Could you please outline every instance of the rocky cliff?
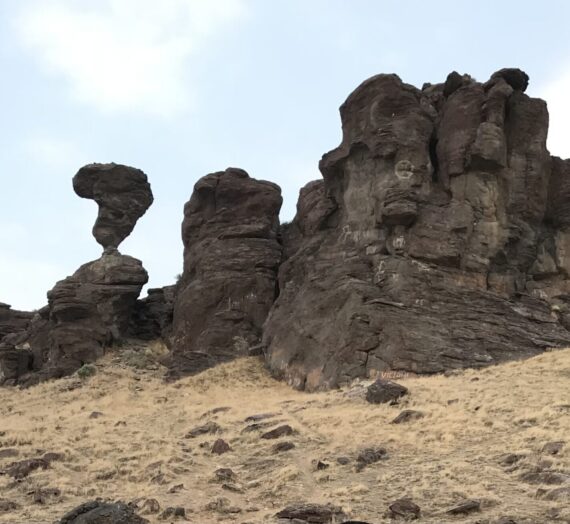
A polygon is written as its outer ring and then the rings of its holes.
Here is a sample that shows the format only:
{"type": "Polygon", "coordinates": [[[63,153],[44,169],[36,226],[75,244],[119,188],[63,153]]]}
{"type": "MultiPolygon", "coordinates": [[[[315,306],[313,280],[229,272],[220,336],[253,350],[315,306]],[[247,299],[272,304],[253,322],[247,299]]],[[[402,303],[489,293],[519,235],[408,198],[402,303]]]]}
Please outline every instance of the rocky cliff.
{"type": "Polygon", "coordinates": [[[339,147],[324,155],[319,165],[324,179],[310,184],[301,191],[297,215],[284,238],[287,258],[278,271],[280,293],[263,328],[267,362],[273,372],[297,387],[311,390],[332,387],[352,379],[391,370],[430,374],[452,368],[484,366],[570,344],[568,305],[570,231],[568,227],[568,163],[549,156],[546,146],[548,115],[545,102],[525,95],[528,78],[520,69],[499,70],[484,84],[452,72],[444,83],[417,89],[394,75],[377,75],[361,84],[340,108],[344,139],[339,147]]]}
{"type": "Polygon", "coordinates": [[[97,201],[100,211],[92,233],[105,250],[101,259],[85,265],[48,293],[49,305],[35,315],[0,308],[0,381],[22,383],[22,375],[52,377],[67,374],[99,357],[108,346],[127,337],[166,339],[171,350],[167,363],[171,380],[243,355],[263,353],[272,372],[292,385],[310,391],[335,387],[353,379],[391,371],[425,374],[466,367],[481,367],[570,345],[570,162],[551,156],[547,150],[548,114],[545,102],[525,95],[529,76],[517,69],[502,69],[484,83],[453,71],[442,84],[426,84],[420,89],[404,83],[397,75],[378,75],[363,82],[340,107],[343,135],[341,145],[324,155],[320,163],[322,178],[301,188],[295,220],[280,226],[281,191],[276,184],[251,178],[244,170],[232,168],[200,178],[183,213],[184,270],[177,285],[149,291],[147,299],[136,300],[148,277],[140,261],[120,254],[117,248],[153,201],[146,175],[138,169],[112,164],[92,164],[81,169],[72,181],[77,195],[97,201]]]}

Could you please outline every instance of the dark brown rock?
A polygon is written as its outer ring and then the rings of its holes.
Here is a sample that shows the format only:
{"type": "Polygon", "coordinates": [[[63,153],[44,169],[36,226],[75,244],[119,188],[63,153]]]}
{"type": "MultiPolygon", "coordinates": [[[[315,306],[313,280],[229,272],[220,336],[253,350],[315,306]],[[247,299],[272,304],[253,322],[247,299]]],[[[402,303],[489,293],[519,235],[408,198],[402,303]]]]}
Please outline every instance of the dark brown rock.
{"type": "Polygon", "coordinates": [[[196,427],[189,431],[185,436],[185,438],[195,438],[199,436],[209,434],[213,434],[221,432],[221,427],[216,423],[211,421],[196,427]]]}
{"type": "Polygon", "coordinates": [[[466,367],[476,368],[542,353],[545,349],[570,346],[570,304],[568,300],[570,265],[564,254],[570,250],[570,235],[564,227],[566,214],[570,218],[568,164],[551,158],[546,148],[548,117],[545,102],[525,95],[526,76],[522,71],[508,69],[499,71],[484,85],[465,75],[451,74],[447,82],[418,89],[401,81],[396,75],[376,75],[359,86],[340,108],[343,136],[340,146],[323,156],[319,166],[324,179],[301,190],[295,220],[283,230],[284,260],[279,269],[279,295],[265,323],[263,340],[267,362],[274,375],[303,390],[327,389],[387,371],[434,373],[466,367]]]}
{"type": "Polygon", "coordinates": [[[13,448],[2,448],[4,449],[0,449],[0,459],[8,458],[12,458],[17,456],[19,455],[19,451],[17,449],[13,448]]]}
{"type": "Polygon", "coordinates": [[[152,192],[146,176],[141,170],[131,167],[112,163],[106,164],[88,164],[80,169],[73,179],[73,187],[79,197],[95,200],[99,207],[99,213],[93,229],[93,234],[97,241],[106,250],[118,248],[119,244],[130,234],[139,218],[143,215],[153,202],[152,192]]]}
{"type": "Polygon", "coordinates": [[[141,508],[141,513],[146,514],[154,514],[159,513],[160,509],[160,505],[158,501],[154,498],[150,498],[143,501],[141,508]]]}
{"type": "Polygon", "coordinates": [[[103,355],[107,347],[122,340],[128,334],[130,318],[138,296],[143,286],[148,280],[148,276],[140,261],[134,258],[116,252],[103,255],[100,259],[82,266],[71,276],[61,281],[48,293],[49,311],[49,329],[46,340],[39,341],[45,345],[46,361],[41,370],[46,379],[68,375],[87,363],[93,362],[103,355]]]}
{"type": "Polygon", "coordinates": [[[0,514],[3,513],[8,513],[12,511],[14,511],[20,508],[20,507],[16,502],[2,498],[0,498],[0,514]]]}
{"type": "Polygon", "coordinates": [[[392,420],[391,424],[397,424],[406,423],[411,421],[420,419],[424,417],[424,415],[421,411],[413,410],[404,410],[396,417],[392,420]]]}
{"type": "Polygon", "coordinates": [[[398,518],[403,518],[407,520],[414,520],[419,518],[421,511],[420,507],[416,504],[409,498],[403,498],[397,500],[390,504],[389,509],[393,517],[398,518]]]}
{"type": "Polygon", "coordinates": [[[276,514],[276,518],[285,519],[317,524],[332,524],[345,516],[341,508],[330,504],[325,505],[308,503],[296,504],[288,506],[276,514]]]}
{"type": "Polygon", "coordinates": [[[217,439],[214,443],[212,447],[211,452],[213,454],[218,454],[218,455],[231,451],[232,449],[228,443],[222,439],[217,439]]]}
{"type": "Polygon", "coordinates": [[[541,452],[551,455],[557,455],[561,452],[564,447],[565,443],[564,441],[554,441],[544,444],[544,445],[541,452]]]}
{"type": "Polygon", "coordinates": [[[232,469],[228,468],[218,468],[214,473],[214,477],[217,482],[234,482],[237,480],[237,476],[232,469]]]}
{"type": "Polygon", "coordinates": [[[82,504],[64,515],[58,523],[60,524],[148,524],[148,520],[136,515],[132,508],[125,504],[121,503],[109,503],[98,501],[93,501],[82,504]]]}
{"type": "Polygon", "coordinates": [[[392,402],[396,401],[401,397],[407,394],[408,390],[403,386],[392,381],[382,379],[378,379],[367,388],[366,399],[368,402],[376,404],[392,402]]]}
{"type": "Polygon", "coordinates": [[[130,320],[129,335],[137,339],[144,340],[153,340],[168,337],[172,324],[175,293],[175,286],[166,286],[162,288],[154,288],[148,289],[147,297],[137,300],[130,320]]]}
{"type": "Polygon", "coordinates": [[[529,471],[521,475],[520,479],[526,482],[533,484],[545,484],[552,485],[563,484],[570,481],[570,474],[565,473],[556,471],[544,470],[537,471],[529,471]]]}
{"type": "Polygon", "coordinates": [[[476,500],[465,500],[455,505],[446,511],[447,514],[452,515],[463,515],[468,514],[474,512],[480,511],[481,507],[480,501],[476,500]]]}
{"type": "Polygon", "coordinates": [[[159,517],[160,520],[167,520],[171,518],[177,518],[186,519],[186,512],[185,508],[179,506],[177,507],[167,507],[159,517]]]}
{"type": "Polygon", "coordinates": [[[33,472],[39,469],[47,469],[49,466],[49,462],[43,459],[39,458],[33,459],[28,459],[12,463],[5,469],[3,473],[14,478],[14,479],[19,480],[24,478],[28,476],[33,472]]]}
{"type": "Polygon", "coordinates": [[[253,179],[242,169],[230,168],[225,171],[208,175],[197,181],[190,201],[185,205],[182,232],[184,247],[184,269],[177,291],[170,342],[172,353],[170,378],[200,371],[214,364],[249,354],[251,348],[259,345],[263,324],[276,296],[277,271],[281,258],[281,246],[278,241],[279,213],[282,200],[279,187],[272,183],[253,179]]]}
{"type": "Polygon", "coordinates": [[[289,441],[282,441],[284,442],[279,442],[272,447],[272,452],[275,453],[279,453],[291,450],[295,448],[296,447],[294,443],[289,441]]]}
{"type": "Polygon", "coordinates": [[[491,80],[495,79],[500,78],[504,79],[513,89],[524,92],[528,86],[529,78],[527,74],[523,71],[517,68],[505,68],[496,72],[491,76],[491,80]]]}
{"type": "Polygon", "coordinates": [[[261,439],[275,439],[279,438],[283,436],[287,436],[291,435],[295,432],[292,427],[288,425],[281,425],[276,428],[265,433],[261,435],[261,439]]]}
{"type": "Polygon", "coordinates": [[[246,423],[253,422],[257,422],[271,418],[273,418],[278,415],[275,413],[262,413],[260,414],[252,415],[247,417],[245,420],[246,423]]]}
{"type": "Polygon", "coordinates": [[[542,497],[546,500],[553,501],[570,501],[570,486],[566,487],[561,487],[549,490],[546,491],[542,497]]]}
{"type": "Polygon", "coordinates": [[[10,305],[0,302],[0,343],[4,337],[10,334],[18,334],[26,331],[34,315],[32,312],[13,310],[10,305]]]}
{"type": "Polygon", "coordinates": [[[361,450],[358,454],[356,460],[356,470],[361,471],[367,466],[374,463],[387,458],[387,452],[385,448],[381,447],[371,447],[361,450]]]}
{"type": "Polygon", "coordinates": [[[61,496],[61,490],[58,488],[38,488],[29,493],[32,497],[33,502],[36,504],[45,504],[55,499],[59,499],[61,496]]]}

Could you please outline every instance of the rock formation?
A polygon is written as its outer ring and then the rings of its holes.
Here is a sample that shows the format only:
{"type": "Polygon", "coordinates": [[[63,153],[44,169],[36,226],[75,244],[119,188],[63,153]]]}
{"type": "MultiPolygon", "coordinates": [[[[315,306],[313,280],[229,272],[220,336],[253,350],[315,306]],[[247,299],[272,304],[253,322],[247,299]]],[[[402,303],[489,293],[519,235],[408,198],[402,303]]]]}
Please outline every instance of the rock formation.
{"type": "Polygon", "coordinates": [[[117,247],[132,230],[137,220],[152,203],[152,194],[145,174],[140,170],[116,164],[91,164],[79,170],[72,181],[78,196],[95,199],[99,206],[99,214],[93,232],[96,239],[105,248],[101,258],[83,265],[74,274],[59,282],[48,293],[48,305],[29,326],[25,334],[16,338],[13,334],[5,337],[0,348],[0,383],[18,383],[30,384],[43,379],[63,376],[72,373],[86,363],[92,362],[104,354],[105,348],[127,336],[131,327],[131,321],[141,289],[148,280],[148,275],[139,260],[119,253],[117,247]]]}
{"type": "Polygon", "coordinates": [[[502,69],[482,83],[453,71],[443,83],[415,88],[394,75],[378,75],[363,82],[340,108],[343,136],[340,146],[324,155],[319,165],[323,178],[301,188],[296,217],[290,224],[279,226],[280,188],[272,183],[253,179],[243,170],[232,168],[200,178],[183,212],[184,271],[178,284],[150,291],[146,299],[136,300],[148,277],[140,261],[120,254],[117,248],[154,200],[146,176],[141,170],[114,164],[92,164],[80,169],[72,181],[77,195],[97,201],[100,211],[92,233],[105,250],[101,258],[83,266],[48,292],[49,305],[32,316],[0,306],[0,382],[22,382],[22,376],[51,377],[67,374],[102,355],[108,345],[125,337],[165,338],[171,350],[168,376],[172,379],[239,356],[263,352],[272,372],[296,387],[311,390],[331,388],[356,378],[389,372],[434,373],[461,367],[478,367],[533,355],[552,347],[570,346],[570,161],[550,156],[546,148],[548,115],[545,102],[525,95],[529,76],[517,69],[502,69]]]}
{"type": "Polygon", "coordinates": [[[277,271],[281,258],[281,247],[278,241],[279,213],[282,201],[280,188],[273,183],[252,179],[244,170],[230,168],[225,171],[207,175],[196,183],[191,199],[185,206],[182,233],[184,248],[184,270],[177,289],[171,338],[172,358],[170,365],[170,377],[199,371],[216,363],[247,354],[260,342],[263,323],[275,299],[277,271]]]}
{"type": "Polygon", "coordinates": [[[129,331],[129,335],[133,338],[141,340],[154,340],[162,338],[167,339],[169,335],[172,322],[176,286],[172,285],[161,288],[154,288],[148,289],[147,297],[137,300],[134,308],[129,331]]]}
{"type": "Polygon", "coordinates": [[[143,215],[153,202],[153,196],[146,176],[141,170],[131,167],[113,163],[103,164],[94,163],[87,165],[80,169],[73,179],[73,186],[75,191],[80,197],[95,200],[99,207],[99,213],[93,229],[93,234],[97,241],[106,250],[117,249],[119,245],[132,231],[138,219],[143,215]]]}
{"type": "Polygon", "coordinates": [[[529,78],[519,69],[505,69],[494,74],[489,81],[480,84],[467,75],[450,74],[444,84],[425,85],[421,90],[402,82],[396,75],[376,75],[360,85],[340,108],[344,138],[339,147],[324,155],[319,165],[324,180],[308,184],[301,192],[294,222],[283,232],[285,260],[279,271],[279,295],[263,329],[267,361],[273,372],[295,386],[311,390],[333,387],[352,379],[391,370],[428,374],[461,367],[476,367],[536,354],[547,348],[570,345],[568,296],[570,263],[570,163],[550,156],[545,146],[549,119],[545,103],[524,94],[529,78]]]}
{"type": "Polygon", "coordinates": [[[10,334],[25,332],[29,325],[33,317],[33,313],[15,310],[11,309],[10,305],[0,302],[0,343],[4,337],[10,334]]]}

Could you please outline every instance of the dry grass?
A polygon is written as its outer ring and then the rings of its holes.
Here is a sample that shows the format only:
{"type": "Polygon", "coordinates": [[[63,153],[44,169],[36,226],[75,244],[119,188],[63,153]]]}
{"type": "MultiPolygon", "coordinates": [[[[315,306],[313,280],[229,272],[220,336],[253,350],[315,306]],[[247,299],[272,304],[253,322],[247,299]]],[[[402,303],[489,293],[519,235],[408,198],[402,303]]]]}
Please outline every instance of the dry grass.
{"type": "MultiPolygon", "coordinates": [[[[249,523],[270,522],[274,513],[291,501],[330,502],[343,506],[353,517],[375,523],[390,521],[384,516],[389,502],[407,495],[422,507],[422,523],[489,522],[501,515],[524,517],[534,524],[552,522],[557,511],[562,522],[570,522],[569,502],[549,502],[536,497],[537,485],[521,481],[520,474],[538,466],[569,473],[570,461],[570,350],[547,353],[533,359],[447,377],[406,378],[397,380],[411,390],[399,406],[369,405],[358,394],[359,388],[315,394],[297,392],[271,378],[256,358],[246,358],[171,384],[164,384],[159,366],[128,366],[133,356],[109,355],[97,367],[97,374],[89,379],[69,378],[22,390],[0,389],[0,449],[16,448],[18,457],[0,458],[0,470],[13,461],[41,456],[45,452],[64,453],[63,460],[55,460],[47,470],[37,470],[18,483],[7,476],[0,477],[0,497],[18,503],[21,509],[0,514],[0,524],[54,523],[66,510],[95,497],[129,501],[141,498],[156,498],[162,507],[185,506],[190,523],[228,522],[249,523]],[[259,432],[243,432],[247,415],[277,413],[268,429],[283,421],[297,430],[294,435],[280,439],[295,442],[296,448],[276,455],[271,448],[278,440],[262,440],[259,432]],[[375,445],[386,446],[390,457],[357,473],[353,458],[361,448],[375,445]],[[465,517],[449,517],[441,512],[463,497],[482,499],[482,513],[465,517]],[[213,481],[215,469],[232,468],[241,492],[234,492],[213,481]],[[189,429],[211,420],[223,427],[219,435],[184,438],[189,429]],[[389,422],[404,408],[422,410],[425,418],[398,425],[389,422]],[[40,488],[59,488],[62,496],[47,498],[43,504],[34,503],[31,492],[40,488]],[[557,456],[545,457],[541,450],[545,442],[567,440],[566,448],[557,456]],[[206,505],[222,496],[241,513],[207,510],[206,505]],[[220,436],[232,446],[232,451],[219,456],[210,454],[211,443],[220,436]],[[510,470],[499,463],[501,454],[517,452],[526,456],[510,470]],[[327,470],[315,471],[316,459],[331,464],[327,470]],[[335,462],[340,455],[353,459],[347,466],[335,462]],[[171,494],[170,487],[182,484],[183,488],[171,494]],[[213,408],[229,407],[212,415],[213,408]],[[103,413],[98,418],[89,418],[93,412],[103,413]]],[[[161,352],[160,348],[146,348],[146,356],[161,352]]],[[[144,515],[153,523],[161,522],[156,515],[144,515]]]]}

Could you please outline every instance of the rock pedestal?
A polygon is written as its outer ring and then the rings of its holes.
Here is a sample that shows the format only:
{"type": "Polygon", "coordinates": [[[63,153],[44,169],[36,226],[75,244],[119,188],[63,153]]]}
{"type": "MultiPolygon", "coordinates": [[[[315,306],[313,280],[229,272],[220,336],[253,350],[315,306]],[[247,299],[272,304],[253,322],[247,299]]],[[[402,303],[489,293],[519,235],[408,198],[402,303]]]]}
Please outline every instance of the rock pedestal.
{"type": "MultiPolygon", "coordinates": [[[[69,375],[87,363],[93,362],[104,354],[105,348],[129,335],[136,302],[142,288],[149,277],[139,260],[119,253],[119,243],[130,234],[139,218],[144,214],[153,201],[152,193],[145,174],[138,169],[116,164],[90,164],[80,169],[73,179],[73,187],[79,196],[93,199],[99,204],[99,213],[92,233],[105,250],[101,258],[83,265],[71,276],[58,282],[48,294],[48,304],[26,328],[24,334],[18,335],[12,325],[11,333],[2,340],[0,347],[0,383],[12,383],[32,384],[41,380],[69,375]]],[[[0,306],[0,329],[5,314],[0,306]]]]}
{"type": "Polygon", "coordinates": [[[225,171],[211,174],[200,179],[195,186],[191,199],[185,206],[182,233],[184,248],[184,270],[177,289],[171,340],[172,354],[170,377],[174,377],[199,371],[220,362],[244,355],[260,342],[262,326],[276,296],[277,271],[281,258],[281,247],[278,241],[279,213],[282,201],[279,187],[272,183],[253,179],[242,169],[230,168],[225,171]]]}

